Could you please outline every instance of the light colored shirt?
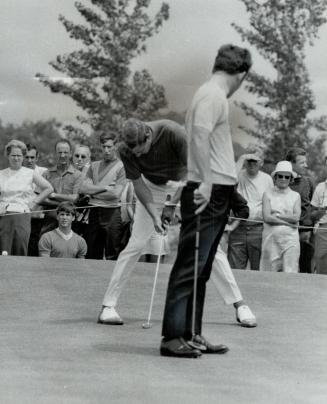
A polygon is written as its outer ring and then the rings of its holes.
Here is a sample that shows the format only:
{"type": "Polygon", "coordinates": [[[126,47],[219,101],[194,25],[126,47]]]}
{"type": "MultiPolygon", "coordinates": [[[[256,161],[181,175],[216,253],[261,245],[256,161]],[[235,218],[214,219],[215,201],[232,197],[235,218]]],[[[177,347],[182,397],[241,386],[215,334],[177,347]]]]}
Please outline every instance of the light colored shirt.
{"type": "Polygon", "coordinates": [[[229,106],[225,90],[221,87],[217,75],[213,75],[210,79],[199,88],[195,94],[186,116],[186,130],[188,134],[189,147],[188,148],[188,179],[192,181],[201,182],[201,178],[197,169],[191,140],[194,127],[198,130],[203,128],[205,132],[209,132],[210,162],[212,183],[214,184],[233,185],[237,183],[237,177],[229,120],[229,106]]]}
{"type": "MultiPolygon", "coordinates": [[[[114,187],[122,186],[121,187],[122,192],[126,184],[126,177],[124,167],[122,161],[117,159],[104,169],[100,173],[101,161],[92,162],[87,174],[87,178],[91,179],[94,185],[101,185],[106,186],[110,185],[114,187]]],[[[116,199],[112,199],[108,200],[105,192],[91,196],[89,204],[93,206],[106,207],[109,203],[110,207],[120,207],[120,196],[116,199]]]]}
{"type": "Polygon", "coordinates": [[[62,236],[58,229],[45,233],[41,237],[39,244],[39,254],[43,256],[53,257],[60,258],[84,258],[87,252],[87,246],[85,240],[80,236],[73,232],[72,236],[68,240],[62,236]]]}
{"type": "Polygon", "coordinates": [[[33,178],[34,170],[24,167],[22,167],[17,170],[13,170],[10,168],[0,170],[0,197],[1,211],[6,212],[30,212],[29,204],[35,195],[34,190],[33,178]]]}
{"type": "MultiPolygon", "coordinates": [[[[327,181],[325,181],[318,184],[315,190],[311,201],[311,205],[317,208],[322,208],[327,207],[327,181]]],[[[327,212],[321,218],[318,223],[322,223],[326,224],[327,222],[327,212]]]]}
{"type": "Polygon", "coordinates": [[[263,220],[262,209],[262,199],[264,191],[273,190],[274,184],[271,176],[261,171],[254,177],[250,177],[247,173],[246,169],[242,169],[239,174],[238,192],[247,200],[249,208],[249,219],[258,220],[263,220]]]}
{"type": "Polygon", "coordinates": [[[71,164],[63,174],[58,171],[56,167],[49,169],[43,173],[43,177],[49,181],[53,187],[55,193],[68,195],[73,194],[78,194],[79,189],[83,179],[81,172],[75,169],[71,164]]]}

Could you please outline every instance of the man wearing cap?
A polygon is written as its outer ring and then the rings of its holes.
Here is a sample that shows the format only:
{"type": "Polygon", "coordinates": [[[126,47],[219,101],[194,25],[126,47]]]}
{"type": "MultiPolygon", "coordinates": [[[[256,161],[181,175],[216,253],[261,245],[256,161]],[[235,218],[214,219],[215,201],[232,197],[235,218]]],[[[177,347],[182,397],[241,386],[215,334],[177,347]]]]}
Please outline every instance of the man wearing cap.
{"type": "Polygon", "coordinates": [[[199,357],[202,353],[221,354],[228,351],[227,346],[210,344],[202,335],[202,319],[205,296],[206,283],[210,277],[214,257],[225,227],[237,178],[232,141],[229,124],[228,99],[240,87],[252,64],[250,52],[246,49],[231,45],[224,45],[219,50],[214,64],[212,77],[196,91],[186,117],[186,129],[188,136],[188,181],[182,192],[181,201],[181,212],[182,220],[177,257],[173,266],[169,281],[163,323],[160,353],[164,356],[185,357],[190,358],[199,357]],[[193,307],[194,277],[195,267],[198,271],[197,284],[196,307],[193,307]],[[195,262],[195,241],[199,239],[198,266],[195,262]]]}
{"type": "Polygon", "coordinates": [[[263,162],[258,153],[243,154],[238,160],[237,165],[240,169],[238,176],[238,192],[247,200],[250,211],[249,218],[245,221],[236,221],[233,225],[234,230],[229,234],[228,259],[231,267],[235,269],[246,269],[248,261],[252,270],[259,270],[261,251],[263,225],[262,208],[262,201],[263,193],[268,190],[273,188],[273,182],[272,177],[260,170],[263,162]]]}
{"type": "Polygon", "coordinates": [[[129,119],[124,124],[121,136],[121,143],[117,147],[126,172],[126,177],[132,181],[137,199],[135,210],[133,228],[128,244],[118,257],[109,286],[103,300],[103,306],[98,319],[99,323],[114,325],[120,325],[124,322],[115,309],[120,294],[130,275],[155,229],[159,234],[164,232],[161,215],[168,195],[172,195],[171,202],[172,208],[179,196],[176,192],[178,188],[177,182],[183,179],[186,173],[187,155],[187,144],[185,130],[175,122],[168,120],[160,120],[146,123],[136,119],[129,119]]]}

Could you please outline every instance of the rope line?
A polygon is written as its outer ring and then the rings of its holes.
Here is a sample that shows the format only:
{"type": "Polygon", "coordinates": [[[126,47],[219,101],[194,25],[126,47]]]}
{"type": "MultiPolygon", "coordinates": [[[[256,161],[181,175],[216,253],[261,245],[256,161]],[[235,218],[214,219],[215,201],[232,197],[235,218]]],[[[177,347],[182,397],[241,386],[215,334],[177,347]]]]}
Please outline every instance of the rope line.
{"type": "MultiPolygon", "coordinates": [[[[98,206],[100,205],[92,205],[80,206],[76,207],[76,210],[90,209],[95,208],[115,208],[123,206],[135,206],[135,201],[130,203],[109,204],[98,206]]],[[[0,217],[17,215],[21,215],[37,213],[41,213],[56,212],[56,208],[51,209],[34,210],[30,212],[14,212],[0,213],[0,217]]],[[[290,227],[309,231],[313,230],[320,231],[327,231],[327,227],[325,228],[320,228],[316,226],[292,225],[290,227]]],[[[236,217],[229,215],[229,219],[231,219],[246,222],[256,223],[260,224],[264,224],[264,220],[248,219],[236,217]]]]}

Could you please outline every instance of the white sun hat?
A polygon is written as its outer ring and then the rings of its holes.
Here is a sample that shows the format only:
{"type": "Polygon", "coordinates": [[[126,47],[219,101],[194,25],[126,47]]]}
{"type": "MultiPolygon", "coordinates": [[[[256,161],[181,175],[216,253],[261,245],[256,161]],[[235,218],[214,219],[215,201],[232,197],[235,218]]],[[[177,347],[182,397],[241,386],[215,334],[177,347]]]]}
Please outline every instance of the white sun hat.
{"type": "Polygon", "coordinates": [[[276,173],[281,172],[287,172],[291,174],[294,179],[295,177],[296,179],[297,175],[293,170],[292,165],[290,161],[279,161],[276,166],[275,170],[271,173],[271,176],[274,177],[276,173]]]}

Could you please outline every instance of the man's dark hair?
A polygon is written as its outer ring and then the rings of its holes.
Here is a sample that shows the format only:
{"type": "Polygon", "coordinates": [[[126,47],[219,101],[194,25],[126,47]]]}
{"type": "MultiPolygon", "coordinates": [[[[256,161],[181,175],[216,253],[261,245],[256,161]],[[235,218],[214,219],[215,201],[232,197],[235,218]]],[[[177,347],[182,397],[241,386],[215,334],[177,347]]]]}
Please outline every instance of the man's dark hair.
{"type": "Polygon", "coordinates": [[[76,214],[76,209],[75,205],[71,202],[67,201],[63,202],[62,202],[57,206],[56,211],[58,215],[60,212],[64,212],[71,213],[75,218],[76,214]]]}
{"type": "Polygon", "coordinates": [[[293,163],[296,163],[296,157],[299,156],[306,156],[307,153],[306,152],[303,148],[295,147],[290,149],[289,149],[286,155],[285,160],[289,161],[293,163]]]}
{"type": "Polygon", "coordinates": [[[120,139],[128,148],[132,149],[137,146],[143,144],[146,140],[146,136],[148,131],[148,127],[144,122],[134,118],[130,118],[124,123],[121,134],[120,139]]]}
{"type": "Polygon", "coordinates": [[[248,72],[252,65],[252,61],[251,54],[248,49],[239,47],[231,44],[227,44],[220,47],[214,63],[213,69],[213,73],[217,71],[223,71],[229,74],[234,75],[244,72],[248,72]]]}
{"type": "Polygon", "coordinates": [[[112,139],[113,143],[116,143],[117,137],[116,133],[112,131],[107,131],[109,132],[102,132],[99,137],[100,144],[103,144],[112,139]]]}
{"type": "Polygon", "coordinates": [[[37,148],[34,144],[28,143],[27,142],[26,147],[27,151],[35,150],[36,151],[36,155],[37,157],[39,153],[37,148]]]}
{"type": "Polygon", "coordinates": [[[56,152],[57,146],[57,145],[61,143],[65,143],[69,145],[70,150],[72,153],[72,145],[70,141],[67,139],[63,138],[61,139],[56,142],[54,148],[56,152]]]}

